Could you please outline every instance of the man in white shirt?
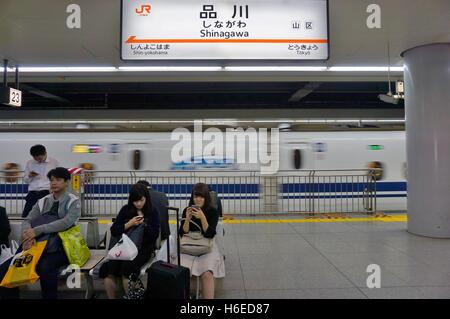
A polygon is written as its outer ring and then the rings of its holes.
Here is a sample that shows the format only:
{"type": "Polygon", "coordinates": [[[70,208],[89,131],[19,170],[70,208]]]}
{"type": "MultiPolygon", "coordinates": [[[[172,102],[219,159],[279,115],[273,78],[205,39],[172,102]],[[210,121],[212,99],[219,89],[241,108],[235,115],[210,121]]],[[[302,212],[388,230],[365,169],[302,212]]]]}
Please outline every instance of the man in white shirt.
{"type": "Polygon", "coordinates": [[[48,156],[45,147],[42,145],[33,145],[30,150],[30,155],[34,158],[28,161],[26,165],[24,177],[24,181],[29,184],[28,193],[25,199],[26,201],[22,216],[24,218],[28,216],[28,214],[37,201],[49,194],[50,183],[47,177],[48,172],[59,166],[58,161],[48,156]]]}

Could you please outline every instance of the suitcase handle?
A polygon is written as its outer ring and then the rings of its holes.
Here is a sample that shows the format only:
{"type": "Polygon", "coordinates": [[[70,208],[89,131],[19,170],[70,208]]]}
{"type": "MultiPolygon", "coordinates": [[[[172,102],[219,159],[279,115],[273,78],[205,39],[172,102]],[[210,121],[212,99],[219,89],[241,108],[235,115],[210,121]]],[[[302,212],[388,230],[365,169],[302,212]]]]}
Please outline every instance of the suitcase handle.
{"type": "MultiPolygon", "coordinates": [[[[177,254],[178,266],[180,266],[180,257],[180,239],[178,234],[179,230],[179,209],[180,208],[167,206],[168,211],[170,211],[171,210],[176,212],[176,232],[175,232],[177,243],[177,254]]],[[[169,264],[170,262],[170,241],[168,238],[167,243],[167,260],[169,264]]],[[[168,227],[169,225],[169,219],[168,221],[168,227]]]]}
{"type": "Polygon", "coordinates": [[[170,263],[162,262],[161,261],[161,265],[168,268],[176,268],[177,266],[170,263]]]}

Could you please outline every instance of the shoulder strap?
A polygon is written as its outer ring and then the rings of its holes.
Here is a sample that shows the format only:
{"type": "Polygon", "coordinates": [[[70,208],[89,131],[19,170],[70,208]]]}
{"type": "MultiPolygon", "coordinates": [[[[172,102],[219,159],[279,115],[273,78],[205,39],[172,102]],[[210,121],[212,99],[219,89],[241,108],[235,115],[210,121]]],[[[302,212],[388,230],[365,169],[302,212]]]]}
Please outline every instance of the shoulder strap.
{"type": "Polygon", "coordinates": [[[48,197],[46,196],[38,200],[38,206],[40,210],[40,213],[44,212],[43,211],[44,206],[46,198],[48,197]]]}
{"type": "MultiPolygon", "coordinates": [[[[194,224],[202,233],[202,228],[196,223],[194,221],[190,220],[190,223],[194,224]]],[[[184,218],[180,219],[180,221],[181,222],[187,219],[188,218],[184,218]]]]}
{"type": "Polygon", "coordinates": [[[71,194],[69,194],[70,199],[67,201],[66,206],[66,211],[68,211],[71,205],[78,199],[75,195],[71,194]]]}

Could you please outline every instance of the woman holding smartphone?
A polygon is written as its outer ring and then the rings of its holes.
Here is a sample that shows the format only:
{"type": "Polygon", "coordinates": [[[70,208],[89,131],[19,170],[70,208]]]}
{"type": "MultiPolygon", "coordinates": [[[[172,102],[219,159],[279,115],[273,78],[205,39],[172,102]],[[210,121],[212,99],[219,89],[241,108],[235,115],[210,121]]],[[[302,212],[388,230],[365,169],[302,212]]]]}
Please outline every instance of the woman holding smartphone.
{"type": "Polygon", "coordinates": [[[149,193],[147,187],[141,184],[136,184],[131,187],[129,195],[128,204],[122,207],[116,219],[111,227],[111,235],[117,238],[121,237],[123,233],[127,233],[132,228],[144,224],[145,226],[142,246],[138,248],[138,254],[134,260],[130,261],[110,260],[101,266],[99,276],[103,278],[107,295],[109,299],[116,299],[116,280],[121,278],[125,292],[128,293],[128,279],[131,274],[139,274],[141,267],[149,261],[155,249],[156,241],[159,235],[159,230],[160,224],[159,217],[159,213],[156,208],[152,206],[149,193]]]}
{"type": "MultiPolygon", "coordinates": [[[[199,231],[198,227],[194,225],[191,221],[195,223],[201,228],[200,230],[205,238],[214,238],[216,234],[216,229],[219,218],[219,214],[217,210],[212,207],[209,186],[203,183],[198,183],[194,185],[188,207],[183,210],[182,218],[185,218],[179,229],[179,235],[182,236],[190,231],[199,231]]],[[[225,276],[224,260],[217,247],[214,240],[211,252],[200,256],[194,256],[186,254],[181,254],[181,264],[190,269],[191,275],[199,276],[202,288],[202,295],[204,299],[214,299],[214,278],[221,278],[225,276]]]]}

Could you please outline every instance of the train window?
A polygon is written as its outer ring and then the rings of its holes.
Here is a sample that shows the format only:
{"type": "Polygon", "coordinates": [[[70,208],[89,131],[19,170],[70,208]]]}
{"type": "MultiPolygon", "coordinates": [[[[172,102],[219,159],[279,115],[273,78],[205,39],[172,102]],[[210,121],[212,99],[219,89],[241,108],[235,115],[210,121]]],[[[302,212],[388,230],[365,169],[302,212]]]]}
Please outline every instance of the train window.
{"type": "Polygon", "coordinates": [[[322,153],[326,152],[327,148],[326,144],[321,142],[317,143],[314,143],[313,146],[313,151],[316,153],[322,153]]]}
{"type": "Polygon", "coordinates": [[[8,183],[13,183],[17,182],[20,177],[21,177],[20,170],[21,169],[19,164],[15,163],[7,163],[3,165],[3,169],[5,172],[4,171],[5,181],[8,183]]]}
{"type": "Polygon", "coordinates": [[[139,170],[141,167],[142,155],[140,150],[134,150],[132,153],[132,166],[133,170],[139,170]]]}
{"type": "Polygon", "coordinates": [[[297,169],[301,169],[302,167],[302,151],[299,149],[295,149],[294,152],[294,168],[297,169]]]}
{"type": "Polygon", "coordinates": [[[373,162],[368,163],[367,167],[369,168],[373,168],[378,169],[375,173],[375,179],[378,181],[383,179],[384,177],[384,166],[382,162],[376,161],[371,161],[373,162]]]}

